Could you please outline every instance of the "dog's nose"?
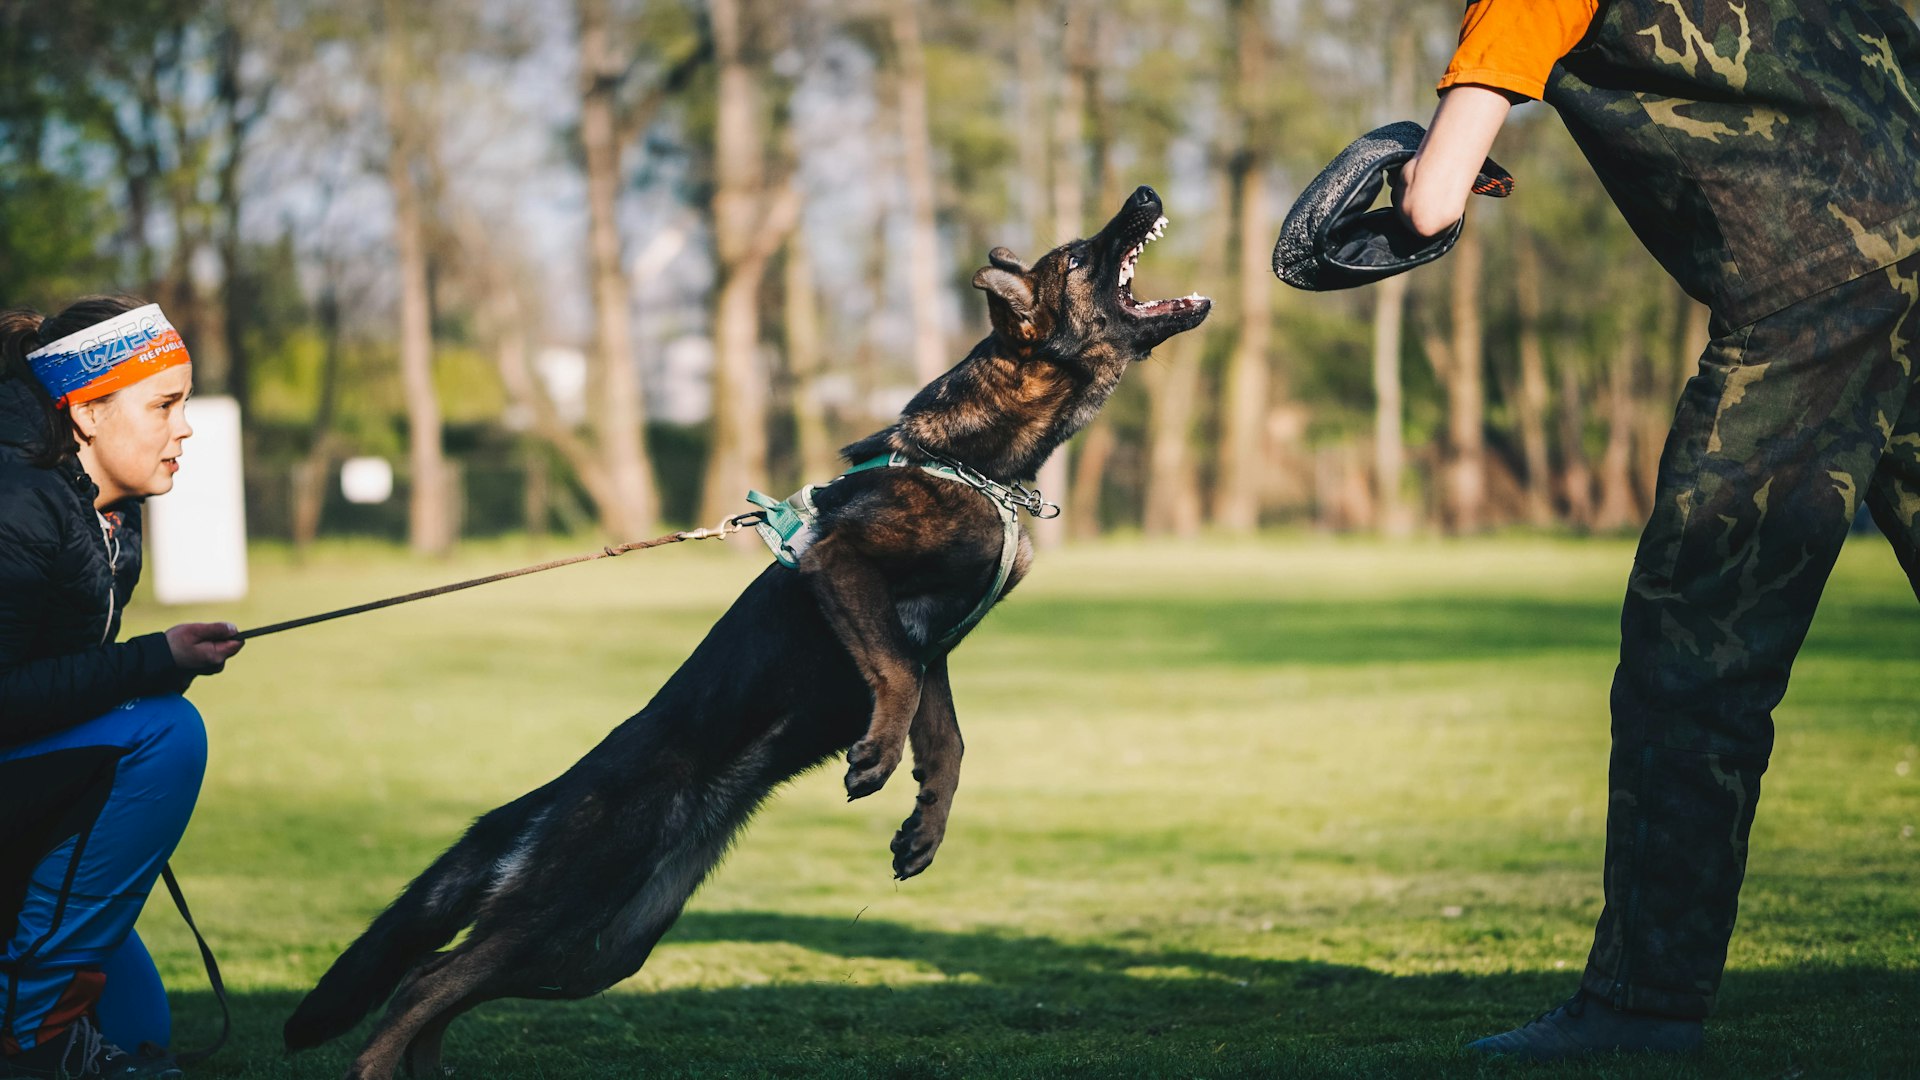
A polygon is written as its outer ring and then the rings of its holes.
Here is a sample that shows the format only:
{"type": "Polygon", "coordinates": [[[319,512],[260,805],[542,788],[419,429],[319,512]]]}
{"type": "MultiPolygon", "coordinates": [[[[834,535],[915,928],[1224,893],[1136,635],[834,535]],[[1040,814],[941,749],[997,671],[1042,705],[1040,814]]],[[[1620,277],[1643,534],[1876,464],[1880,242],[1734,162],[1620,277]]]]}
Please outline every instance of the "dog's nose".
{"type": "Polygon", "coordinates": [[[1149,186],[1142,185],[1135,190],[1130,201],[1135,205],[1146,206],[1160,201],[1159,197],[1155,191],[1149,186]]]}

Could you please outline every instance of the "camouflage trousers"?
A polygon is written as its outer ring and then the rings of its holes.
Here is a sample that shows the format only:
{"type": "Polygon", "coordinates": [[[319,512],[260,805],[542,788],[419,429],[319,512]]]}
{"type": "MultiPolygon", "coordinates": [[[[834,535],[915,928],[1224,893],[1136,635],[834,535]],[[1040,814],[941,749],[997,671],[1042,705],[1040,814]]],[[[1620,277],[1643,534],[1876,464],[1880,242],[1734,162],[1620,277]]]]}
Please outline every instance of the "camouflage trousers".
{"type": "Polygon", "coordinates": [[[1749,832],[1773,741],[1773,717],[1830,571],[1863,498],[1920,595],[1920,333],[1920,256],[1914,256],[1736,329],[1720,324],[1682,398],[1661,460],[1653,512],[1637,552],[1622,616],[1622,652],[1611,695],[1613,739],[1604,879],[1605,903],[1582,987],[1619,1008],[1684,1017],[1707,1016],[1721,980],[1746,862],[1749,832]]]}

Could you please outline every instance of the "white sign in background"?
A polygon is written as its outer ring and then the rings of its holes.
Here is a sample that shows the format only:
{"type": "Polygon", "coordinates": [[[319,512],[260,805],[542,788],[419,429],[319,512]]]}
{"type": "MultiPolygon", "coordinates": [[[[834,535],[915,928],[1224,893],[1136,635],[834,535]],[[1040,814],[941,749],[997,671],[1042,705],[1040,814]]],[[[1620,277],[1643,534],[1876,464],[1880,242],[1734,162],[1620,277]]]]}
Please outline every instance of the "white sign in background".
{"type": "Polygon", "coordinates": [[[236,401],[229,396],[194,397],[186,406],[193,435],[185,441],[172,492],[147,500],[147,571],[156,601],[167,605],[231,601],[246,597],[248,583],[240,411],[236,401]]]}
{"type": "Polygon", "coordinates": [[[374,457],[357,457],[349,459],[342,464],[340,475],[341,492],[348,502],[360,505],[376,505],[385,503],[392,496],[394,477],[392,466],[386,459],[374,457]]]}

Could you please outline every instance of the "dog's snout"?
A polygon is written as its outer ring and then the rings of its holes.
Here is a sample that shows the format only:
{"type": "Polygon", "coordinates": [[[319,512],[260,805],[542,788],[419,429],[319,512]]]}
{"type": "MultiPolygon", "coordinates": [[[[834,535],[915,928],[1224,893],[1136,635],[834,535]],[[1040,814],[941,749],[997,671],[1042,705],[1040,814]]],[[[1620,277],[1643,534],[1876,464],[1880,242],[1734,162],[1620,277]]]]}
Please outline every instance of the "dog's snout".
{"type": "Polygon", "coordinates": [[[1142,185],[1136,189],[1131,198],[1132,203],[1139,206],[1147,206],[1159,202],[1160,198],[1150,186],[1142,185]]]}

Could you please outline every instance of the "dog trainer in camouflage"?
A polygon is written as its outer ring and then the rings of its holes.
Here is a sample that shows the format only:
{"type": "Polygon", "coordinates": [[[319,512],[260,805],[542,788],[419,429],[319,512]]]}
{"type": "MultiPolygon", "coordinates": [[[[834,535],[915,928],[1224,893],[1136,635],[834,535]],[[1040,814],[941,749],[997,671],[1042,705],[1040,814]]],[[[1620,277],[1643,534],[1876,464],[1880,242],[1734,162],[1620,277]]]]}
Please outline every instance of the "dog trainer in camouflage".
{"type": "Polygon", "coordinates": [[[1712,339],[1682,397],[1660,466],[1653,513],[1636,555],[1622,617],[1622,652],[1612,692],[1613,737],[1602,915],[1578,995],[1530,1025],[1474,1044],[1477,1050],[1546,1059],[1614,1049],[1683,1051],[1696,1048],[1721,980],[1777,706],[1842,542],[1864,499],[1920,595],[1920,144],[1920,30],[1891,0],[1539,0],[1483,0],[1470,6],[1429,138],[1395,194],[1416,230],[1427,235],[1455,221],[1467,184],[1512,101],[1540,95],[1557,109],[1634,231],[1679,284],[1713,310],[1712,339]]]}

